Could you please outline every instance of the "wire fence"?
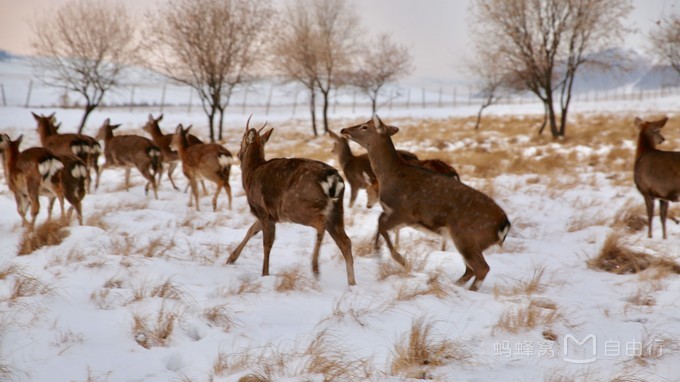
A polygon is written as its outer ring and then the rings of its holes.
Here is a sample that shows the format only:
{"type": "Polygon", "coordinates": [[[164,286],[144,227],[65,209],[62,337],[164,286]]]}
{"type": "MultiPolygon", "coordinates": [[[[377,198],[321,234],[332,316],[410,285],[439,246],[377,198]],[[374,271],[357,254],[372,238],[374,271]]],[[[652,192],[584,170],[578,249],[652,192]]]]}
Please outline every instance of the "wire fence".
{"type": "MultiPolygon", "coordinates": [[[[439,109],[481,105],[483,101],[480,91],[470,86],[411,87],[401,86],[385,87],[378,100],[381,109],[439,109]]],[[[195,91],[188,87],[167,83],[150,85],[130,85],[119,87],[106,94],[102,108],[126,108],[133,112],[136,108],[147,108],[152,107],[163,112],[164,108],[185,109],[189,113],[197,108],[201,108],[201,102],[195,91]]],[[[241,89],[232,94],[229,104],[230,110],[262,110],[264,114],[285,112],[293,115],[309,111],[309,92],[293,85],[260,84],[241,89]]],[[[28,108],[82,108],[83,100],[78,94],[47,86],[32,80],[26,81],[12,81],[6,86],[4,82],[0,82],[0,107],[16,106],[28,108]]],[[[600,90],[578,91],[573,93],[571,102],[593,102],[627,100],[645,100],[680,95],[680,86],[668,86],[652,89],[642,89],[631,87],[600,90]]],[[[354,90],[342,89],[333,93],[330,106],[332,114],[340,109],[355,112],[372,108],[370,100],[364,93],[354,90]]],[[[531,93],[503,95],[497,104],[506,105],[537,103],[538,99],[531,93]]],[[[317,107],[321,98],[317,95],[317,107]]]]}

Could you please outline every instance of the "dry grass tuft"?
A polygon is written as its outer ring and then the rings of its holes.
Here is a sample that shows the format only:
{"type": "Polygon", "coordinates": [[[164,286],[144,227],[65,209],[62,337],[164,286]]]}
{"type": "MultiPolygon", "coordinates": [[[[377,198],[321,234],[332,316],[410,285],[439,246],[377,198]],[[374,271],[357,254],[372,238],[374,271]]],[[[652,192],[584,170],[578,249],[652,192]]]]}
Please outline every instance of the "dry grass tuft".
{"type": "Polygon", "coordinates": [[[647,227],[646,213],[641,205],[633,208],[628,207],[631,203],[626,202],[622,209],[618,210],[614,218],[614,226],[625,228],[626,231],[631,233],[638,232],[647,227]]]}
{"type": "Polygon", "coordinates": [[[275,289],[278,292],[282,293],[294,291],[305,291],[313,289],[316,289],[313,281],[304,277],[300,269],[298,268],[290,268],[278,274],[275,289]]]}
{"type": "Polygon", "coordinates": [[[656,332],[644,335],[639,344],[639,349],[636,350],[634,361],[640,365],[646,367],[669,354],[675,354],[680,348],[680,344],[674,335],[669,333],[656,332]]]}
{"type": "Polygon", "coordinates": [[[234,320],[232,317],[232,314],[225,304],[221,305],[217,305],[207,308],[203,312],[203,317],[209,321],[212,326],[216,326],[222,328],[227,331],[235,325],[234,320]]]}
{"type": "Polygon", "coordinates": [[[18,273],[13,278],[13,284],[11,287],[9,296],[4,299],[10,302],[16,302],[19,298],[42,295],[48,296],[55,293],[54,289],[49,285],[34,277],[26,275],[22,273],[18,273]]]}
{"type": "Polygon", "coordinates": [[[613,233],[608,236],[598,256],[588,261],[589,268],[601,270],[616,274],[635,274],[650,268],[656,268],[659,270],[664,270],[668,273],[673,273],[680,274],[680,265],[669,259],[660,258],[643,253],[634,251],[621,245],[620,238],[618,234],[613,233]]]}
{"type": "Polygon", "coordinates": [[[470,353],[466,346],[447,339],[439,340],[433,333],[433,323],[427,321],[423,318],[415,320],[412,324],[410,332],[405,335],[395,344],[393,352],[393,358],[391,362],[391,375],[412,378],[424,379],[428,377],[429,369],[434,366],[440,366],[452,361],[466,361],[470,358],[470,353]]]}
{"type": "Polygon", "coordinates": [[[421,296],[433,296],[442,299],[447,297],[452,293],[451,289],[446,287],[442,282],[441,277],[441,273],[438,272],[427,276],[429,277],[425,285],[414,285],[414,283],[406,282],[401,284],[397,292],[396,301],[409,301],[421,296]]]}
{"type": "Polygon", "coordinates": [[[545,273],[545,266],[538,266],[535,267],[531,278],[517,281],[514,285],[495,285],[493,291],[495,297],[504,296],[515,296],[520,294],[529,295],[545,292],[547,286],[544,279],[545,273]]]}
{"type": "Polygon", "coordinates": [[[511,333],[518,333],[532,329],[541,326],[549,326],[564,317],[559,313],[556,305],[548,306],[541,304],[536,304],[532,303],[525,307],[514,307],[504,311],[495,326],[493,331],[496,332],[498,330],[511,333]]]}
{"type": "Polygon", "coordinates": [[[9,278],[10,276],[21,273],[20,272],[20,267],[16,265],[7,265],[2,268],[0,268],[0,280],[5,280],[9,278]]]}
{"type": "Polygon", "coordinates": [[[33,230],[25,230],[22,237],[19,247],[18,255],[27,255],[45,246],[49,246],[58,245],[70,234],[66,228],[69,225],[59,219],[55,219],[38,226],[33,230]]]}
{"type": "Polygon", "coordinates": [[[178,313],[166,310],[163,303],[160,309],[157,313],[155,318],[144,317],[137,314],[133,314],[133,333],[135,341],[141,346],[148,349],[152,347],[162,347],[167,345],[168,337],[174,332],[175,324],[179,317],[178,313]]]}
{"type": "Polygon", "coordinates": [[[313,374],[322,375],[325,381],[367,381],[375,372],[371,363],[365,360],[350,355],[353,354],[342,346],[343,341],[334,337],[326,330],[317,334],[316,338],[310,343],[304,353],[308,360],[303,367],[306,374],[313,374]]]}

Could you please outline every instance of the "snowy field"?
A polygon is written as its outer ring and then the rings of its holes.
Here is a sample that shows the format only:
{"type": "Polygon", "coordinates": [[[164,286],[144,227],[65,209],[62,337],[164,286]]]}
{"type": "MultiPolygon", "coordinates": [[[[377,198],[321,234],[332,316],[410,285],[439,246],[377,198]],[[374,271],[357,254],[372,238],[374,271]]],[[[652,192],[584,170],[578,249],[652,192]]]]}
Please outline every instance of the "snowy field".
{"type": "MultiPolygon", "coordinates": [[[[627,245],[651,255],[680,258],[680,226],[669,221],[669,239],[663,242],[658,218],[654,222],[654,239],[646,238],[646,228],[630,233],[615,222],[623,211],[642,211],[643,201],[632,183],[632,170],[610,172],[576,159],[573,171],[563,174],[504,174],[480,179],[471,166],[457,167],[464,182],[488,192],[507,213],[513,226],[504,245],[485,252],[491,271],[477,293],[453,285],[465,268],[450,240],[446,252],[438,251],[440,239],[433,234],[407,228],[401,231],[401,250],[411,265],[407,271],[398,270],[384,246],[378,255],[369,250],[381,208],[366,209],[363,191],[354,208],[345,210],[345,223],[354,248],[357,287],[348,287],[341,254],[327,235],[321,250],[320,279],[314,279],[310,267],[314,231],[302,226],[279,224],[268,277],[261,277],[262,255],[261,235],[252,239],[234,266],[224,263],[253,221],[243,192],[238,164],[232,167],[233,210],[228,209],[225,194],[220,195],[217,213],[210,210],[210,196],[201,195],[201,213],[187,206],[188,194],[173,190],[164,177],[157,200],[144,195],[142,177],[133,171],[133,188],[123,191],[123,170],[105,170],[99,189],[84,198],[84,227],[72,221],[62,243],[17,256],[24,229],[3,176],[0,192],[0,381],[397,381],[414,378],[442,381],[680,381],[680,277],[651,269],[635,274],[618,275],[590,268],[586,262],[598,255],[607,237],[618,231],[627,245]]],[[[434,148],[425,140],[407,140],[409,129],[456,121],[476,114],[475,106],[452,109],[390,111],[379,113],[382,119],[403,129],[393,138],[400,146],[430,157],[444,153],[457,166],[456,155],[522,143],[527,147],[513,151],[517,157],[539,155],[530,146],[536,129],[528,126],[523,134],[510,136],[487,125],[471,140],[470,126],[459,123],[436,138],[448,143],[434,148]]],[[[620,149],[634,156],[633,117],[668,115],[674,122],[680,101],[677,97],[643,101],[574,104],[572,118],[606,114],[629,117],[630,123],[621,127],[620,149]]],[[[266,117],[275,131],[268,147],[279,155],[294,156],[301,147],[336,166],[328,137],[311,138],[309,123],[281,114],[266,117]]],[[[31,111],[47,114],[55,111],[65,131],[73,131],[81,115],[81,110],[0,108],[0,131],[14,137],[24,133],[23,149],[39,143],[31,111]]],[[[105,118],[124,125],[118,130],[138,133],[152,109],[107,109],[93,112],[86,133],[93,134],[105,118]]],[[[601,164],[615,148],[571,144],[566,152],[547,138],[542,142],[543,155],[598,158],[601,164]]],[[[166,110],[160,128],[170,133],[178,123],[193,124],[195,132],[206,137],[205,118],[199,111],[166,110]]],[[[226,118],[224,146],[236,154],[247,116],[236,111],[226,118]]],[[[491,106],[489,114],[501,119],[508,116],[534,116],[542,111],[541,105],[491,106]]],[[[371,117],[366,111],[332,115],[331,126],[335,131],[371,117]]],[[[667,130],[665,149],[680,150],[680,130],[667,130]]],[[[180,171],[175,172],[181,189],[187,183],[180,171]]],[[[37,220],[40,225],[47,219],[44,207],[37,220]]],[[[266,118],[254,115],[253,124],[260,125],[266,118]]],[[[577,125],[567,133],[578,137],[577,125]]]]}

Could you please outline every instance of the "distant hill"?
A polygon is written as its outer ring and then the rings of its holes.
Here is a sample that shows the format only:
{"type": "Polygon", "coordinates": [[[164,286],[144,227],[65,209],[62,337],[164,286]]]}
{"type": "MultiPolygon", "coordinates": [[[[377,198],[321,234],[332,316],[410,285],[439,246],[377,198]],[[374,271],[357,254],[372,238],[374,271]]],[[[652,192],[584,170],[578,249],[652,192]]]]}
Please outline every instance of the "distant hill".
{"type": "Polygon", "coordinates": [[[15,57],[15,56],[8,52],[4,50],[0,50],[0,61],[5,61],[15,57]]]}

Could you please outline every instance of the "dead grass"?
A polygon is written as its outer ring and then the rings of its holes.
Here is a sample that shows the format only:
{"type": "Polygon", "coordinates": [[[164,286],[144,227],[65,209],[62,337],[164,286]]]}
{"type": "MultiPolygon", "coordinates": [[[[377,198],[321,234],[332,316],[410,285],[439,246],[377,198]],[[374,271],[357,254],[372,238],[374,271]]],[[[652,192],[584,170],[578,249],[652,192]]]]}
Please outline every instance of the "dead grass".
{"type": "Polygon", "coordinates": [[[367,360],[352,356],[353,352],[349,351],[344,345],[344,341],[334,336],[328,330],[324,330],[317,334],[315,339],[307,346],[304,355],[307,359],[303,367],[305,374],[322,375],[324,381],[368,381],[375,371],[371,363],[367,360]]]}
{"type": "Polygon", "coordinates": [[[173,334],[176,322],[179,318],[179,313],[172,311],[168,311],[163,303],[154,317],[143,316],[138,314],[133,314],[133,325],[132,330],[135,341],[141,346],[148,349],[152,347],[163,347],[167,345],[168,338],[173,334]]]}
{"type": "Polygon", "coordinates": [[[423,379],[427,378],[432,367],[440,366],[454,361],[461,362],[468,362],[471,354],[466,345],[446,339],[442,339],[433,332],[433,323],[428,321],[424,318],[420,318],[413,321],[409,332],[402,336],[394,346],[392,359],[390,365],[390,373],[394,376],[423,379]]]}
{"type": "Polygon", "coordinates": [[[613,232],[607,238],[598,256],[588,260],[588,266],[593,269],[605,271],[616,274],[635,274],[650,268],[655,268],[663,274],[680,274],[680,265],[669,259],[654,256],[639,252],[634,251],[624,246],[620,242],[621,236],[613,232]]]}
{"type": "Polygon", "coordinates": [[[15,302],[24,297],[37,296],[41,295],[46,296],[55,295],[55,290],[50,285],[34,277],[21,273],[17,273],[12,278],[13,283],[10,289],[9,295],[2,299],[11,302],[15,302]]]}
{"type": "Polygon", "coordinates": [[[495,284],[493,291],[495,297],[504,296],[530,295],[544,292],[547,287],[547,282],[545,279],[545,266],[536,266],[531,277],[527,279],[522,279],[517,281],[511,285],[503,285],[495,284]]]}
{"type": "Polygon", "coordinates": [[[398,301],[409,301],[421,296],[432,296],[443,299],[449,296],[453,293],[453,285],[446,285],[442,281],[442,276],[440,272],[437,272],[429,275],[426,284],[416,284],[408,281],[401,284],[397,292],[395,299],[398,301]]]}
{"type": "Polygon", "coordinates": [[[554,304],[550,305],[541,304],[539,299],[539,303],[532,303],[523,307],[512,307],[504,311],[494,327],[493,332],[501,331],[511,333],[518,333],[533,329],[540,326],[549,327],[558,321],[563,319],[562,315],[554,304]]]}
{"type": "Polygon", "coordinates": [[[217,305],[206,308],[203,312],[203,317],[213,326],[219,327],[226,331],[230,330],[235,324],[232,312],[228,308],[226,304],[217,305]]]}
{"type": "Polygon", "coordinates": [[[674,334],[656,331],[651,333],[646,333],[641,340],[639,352],[635,353],[634,361],[641,366],[648,367],[656,361],[661,359],[667,355],[672,354],[676,354],[679,349],[680,351],[680,343],[674,334]]]}
{"type": "Polygon", "coordinates": [[[277,274],[277,280],[275,286],[275,290],[278,292],[283,293],[295,291],[305,291],[318,289],[314,281],[305,277],[299,268],[289,268],[277,274]]]}
{"type": "Polygon", "coordinates": [[[614,227],[619,228],[623,228],[630,233],[638,232],[647,227],[647,220],[645,211],[642,203],[638,203],[634,208],[630,206],[636,204],[631,200],[630,200],[624,203],[624,207],[617,212],[614,218],[614,227]]]}
{"type": "Polygon", "coordinates": [[[69,233],[67,228],[68,224],[58,219],[53,220],[37,226],[34,230],[25,230],[20,241],[18,255],[20,256],[29,254],[45,246],[51,246],[58,245],[67,237],[69,233]]]}

